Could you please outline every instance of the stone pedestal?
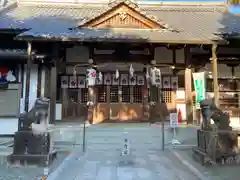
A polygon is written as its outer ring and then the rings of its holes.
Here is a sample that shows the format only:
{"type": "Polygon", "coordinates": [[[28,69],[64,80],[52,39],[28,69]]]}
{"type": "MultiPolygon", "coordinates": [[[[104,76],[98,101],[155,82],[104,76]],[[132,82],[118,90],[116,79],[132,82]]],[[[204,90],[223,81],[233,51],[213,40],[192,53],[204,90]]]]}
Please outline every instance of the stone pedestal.
{"type": "Polygon", "coordinates": [[[33,132],[29,131],[19,131],[15,133],[14,144],[13,152],[12,154],[8,156],[8,160],[11,164],[18,163],[22,164],[23,165],[28,164],[32,164],[42,166],[48,165],[52,163],[52,162],[56,157],[57,153],[53,150],[50,133],[48,132],[40,134],[34,134],[33,132]]]}
{"type": "Polygon", "coordinates": [[[234,157],[233,158],[237,156],[238,152],[235,151],[235,147],[238,147],[238,136],[239,132],[233,131],[223,131],[215,132],[208,130],[198,130],[197,136],[198,138],[198,146],[195,148],[193,148],[193,158],[198,161],[203,165],[208,164],[221,164],[227,159],[230,157],[234,157]]]}

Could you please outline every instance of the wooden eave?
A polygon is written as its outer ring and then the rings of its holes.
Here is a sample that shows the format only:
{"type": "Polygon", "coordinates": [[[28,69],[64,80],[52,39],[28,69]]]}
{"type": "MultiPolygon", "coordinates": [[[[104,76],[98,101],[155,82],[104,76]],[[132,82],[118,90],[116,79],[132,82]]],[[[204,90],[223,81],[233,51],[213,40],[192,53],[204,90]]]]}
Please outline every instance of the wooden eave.
{"type": "MultiPolygon", "coordinates": [[[[106,21],[111,20],[112,20],[112,24],[109,26],[112,27],[112,28],[121,26],[122,24],[121,25],[116,22],[114,22],[114,18],[118,16],[125,15],[123,14],[130,16],[136,21],[140,21],[138,22],[141,23],[142,27],[148,29],[159,29],[163,28],[165,29],[164,25],[162,25],[149,18],[137,10],[131,7],[124,3],[121,3],[110,9],[104,13],[90,20],[79,26],[78,27],[97,28],[103,26],[106,21]]],[[[129,22],[128,27],[131,28],[131,23],[133,22],[129,22]]],[[[123,25],[124,23],[124,17],[122,17],[123,19],[123,25]]]]}
{"type": "Polygon", "coordinates": [[[110,43],[108,42],[117,43],[127,42],[130,43],[137,43],[142,44],[146,43],[163,44],[178,44],[197,45],[211,45],[215,43],[220,45],[224,45],[228,43],[225,41],[221,41],[203,40],[181,40],[183,41],[175,40],[168,40],[158,41],[160,40],[154,41],[149,41],[149,42],[138,40],[118,40],[114,39],[106,40],[97,40],[96,42],[96,39],[92,40],[88,39],[85,40],[77,38],[73,38],[69,37],[68,39],[60,37],[53,37],[49,38],[38,36],[40,37],[30,36],[26,35],[28,36],[17,36],[14,38],[15,40],[26,41],[46,42],[56,43],[63,42],[67,42],[78,43],[82,44],[83,42],[90,43],[94,43],[99,42],[97,43],[103,42],[110,43]]]}

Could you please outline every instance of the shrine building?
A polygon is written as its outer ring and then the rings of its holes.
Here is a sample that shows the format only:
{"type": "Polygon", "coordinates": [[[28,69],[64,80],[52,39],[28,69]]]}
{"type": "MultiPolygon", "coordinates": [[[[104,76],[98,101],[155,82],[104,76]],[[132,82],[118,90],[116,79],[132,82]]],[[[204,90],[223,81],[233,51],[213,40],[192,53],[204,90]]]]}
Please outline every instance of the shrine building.
{"type": "Polygon", "coordinates": [[[238,33],[240,29],[240,17],[232,5],[222,0],[203,1],[187,0],[178,1],[104,0],[90,2],[83,0],[6,0],[0,9],[0,102],[0,134],[12,134],[16,131],[19,114],[30,110],[38,97],[50,97],[50,122],[63,121],[75,121],[80,123],[87,120],[91,123],[95,124],[107,122],[140,122],[159,121],[163,118],[169,121],[169,113],[173,111],[181,111],[182,119],[191,124],[196,118],[194,105],[194,91],[192,77],[192,72],[207,71],[207,97],[214,97],[217,105],[221,108],[230,112],[232,118],[239,118],[238,110],[240,103],[240,59],[240,49],[237,45],[238,33]],[[92,75],[97,77],[95,85],[88,85],[86,78],[86,73],[89,69],[94,70],[92,75]]]}

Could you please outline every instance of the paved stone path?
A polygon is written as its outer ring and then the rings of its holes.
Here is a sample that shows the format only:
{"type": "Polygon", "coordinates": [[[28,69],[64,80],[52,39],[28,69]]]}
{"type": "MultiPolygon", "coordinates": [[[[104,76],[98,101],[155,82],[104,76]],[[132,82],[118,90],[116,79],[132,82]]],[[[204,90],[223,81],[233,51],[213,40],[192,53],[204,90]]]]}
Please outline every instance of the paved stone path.
{"type": "MultiPolygon", "coordinates": [[[[65,163],[64,167],[55,179],[58,180],[117,180],[188,180],[197,180],[198,178],[194,175],[184,166],[176,159],[172,155],[170,152],[166,152],[148,151],[144,152],[140,151],[134,151],[129,159],[133,161],[130,165],[125,165],[121,163],[120,151],[110,151],[90,150],[86,154],[79,158],[78,152],[72,155],[72,158],[65,163]]],[[[50,175],[49,180],[52,180],[50,175]]]]}
{"type": "MultiPolygon", "coordinates": [[[[182,165],[178,159],[173,157],[170,151],[161,151],[161,129],[158,127],[150,127],[146,124],[136,125],[131,124],[125,125],[116,125],[101,125],[89,127],[86,132],[87,152],[81,157],[81,148],[76,148],[71,157],[71,158],[65,161],[62,168],[57,172],[49,176],[48,180],[128,180],[184,180],[197,180],[198,178],[189,171],[186,167],[182,165]],[[132,162],[132,164],[126,165],[121,164],[120,150],[125,136],[129,139],[132,152],[131,156],[129,158],[132,162]]],[[[79,138],[75,141],[81,144],[81,132],[78,133],[79,138]]],[[[70,139],[74,139],[66,128],[64,133],[69,134],[70,139]]],[[[184,136],[188,136],[188,134],[184,134],[184,136]]]]}
{"type": "MultiPolygon", "coordinates": [[[[147,179],[151,180],[197,180],[197,177],[190,172],[185,166],[181,164],[179,160],[173,156],[169,150],[161,151],[161,142],[162,138],[161,127],[158,125],[154,126],[150,126],[147,124],[102,124],[104,125],[91,126],[86,129],[86,141],[87,153],[82,157],[82,126],[61,126],[53,129],[53,137],[58,150],[61,151],[70,151],[72,152],[71,156],[62,161],[66,156],[66,154],[61,155],[54,164],[54,169],[56,169],[48,178],[48,180],[131,180],[147,179]],[[133,164],[126,166],[119,164],[120,158],[120,149],[122,145],[124,137],[130,138],[132,153],[132,159],[133,164]]],[[[32,167],[15,168],[7,165],[4,156],[0,156],[0,180],[36,180],[43,175],[43,168],[30,168],[32,167]]],[[[178,140],[184,144],[191,144],[196,143],[196,132],[195,127],[191,129],[180,129],[178,135],[178,140]]],[[[172,147],[167,143],[171,140],[172,134],[166,125],[165,130],[165,139],[168,149],[172,147]]]]}

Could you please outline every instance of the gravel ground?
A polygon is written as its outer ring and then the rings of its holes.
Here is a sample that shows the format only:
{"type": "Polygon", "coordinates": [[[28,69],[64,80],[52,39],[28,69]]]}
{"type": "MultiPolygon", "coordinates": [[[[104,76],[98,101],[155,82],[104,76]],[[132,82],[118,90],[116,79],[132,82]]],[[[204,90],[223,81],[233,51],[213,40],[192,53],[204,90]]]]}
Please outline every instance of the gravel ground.
{"type": "MultiPolygon", "coordinates": [[[[7,163],[6,156],[0,156],[0,180],[38,180],[42,177],[44,170],[44,168],[42,167],[33,166],[17,167],[12,166],[7,163]]],[[[67,156],[69,154],[66,152],[60,152],[62,153],[58,153],[57,157],[53,163],[49,168],[49,171],[50,173],[54,171],[61,163],[67,156]]]]}

